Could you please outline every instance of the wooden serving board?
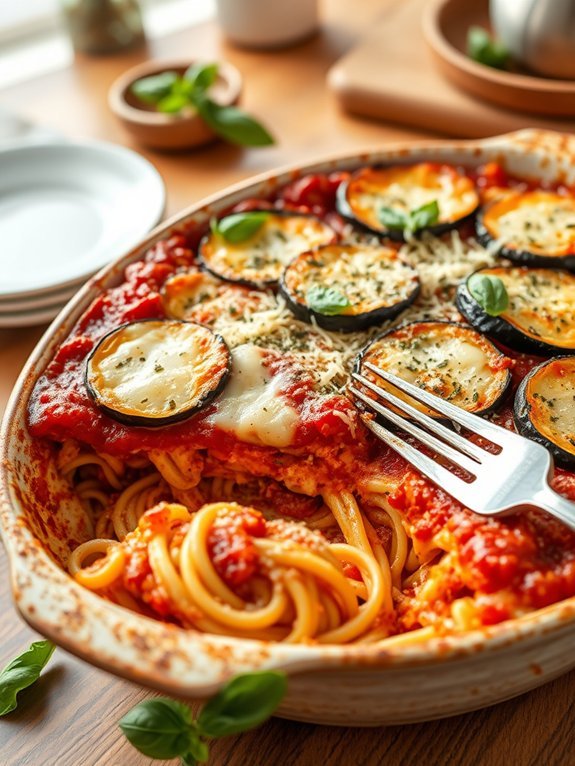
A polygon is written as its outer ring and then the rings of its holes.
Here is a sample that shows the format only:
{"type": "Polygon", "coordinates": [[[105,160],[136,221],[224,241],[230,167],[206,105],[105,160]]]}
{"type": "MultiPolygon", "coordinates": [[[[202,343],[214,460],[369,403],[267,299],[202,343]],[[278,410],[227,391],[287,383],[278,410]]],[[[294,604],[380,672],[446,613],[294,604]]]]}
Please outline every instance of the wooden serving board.
{"type": "Polygon", "coordinates": [[[537,127],[565,131],[575,131],[574,119],[549,119],[504,109],[480,100],[457,88],[445,79],[436,68],[423,36],[421,25],[422,12],[427,0],[396,0],[396,4],[387,11],[373,30],[361,43],[333,65],[328,74],[328,84],[346,110],[367,117],[423,128],[456,137],[479,138],[528,127],[537,127]]]}

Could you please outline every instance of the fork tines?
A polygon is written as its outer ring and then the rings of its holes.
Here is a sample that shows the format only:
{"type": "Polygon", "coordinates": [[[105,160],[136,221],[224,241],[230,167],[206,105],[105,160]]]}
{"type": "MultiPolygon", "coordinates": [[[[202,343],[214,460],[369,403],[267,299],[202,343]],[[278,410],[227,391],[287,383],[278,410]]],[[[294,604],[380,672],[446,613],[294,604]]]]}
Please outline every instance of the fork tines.
{"type": "MultiPolygon", "coordinates": [[[[352,384],[349,391],[364,404],[362,418],[369,429],[433,480],[454,494],[455,482],[461,486],[461,479],[467,482],[475,479],[477,469],[497,456],[480,447],[402,399],[358,373],[352,373],[353,379],[378,397],[374,398],[352,384]],[[365,409],[371,410],[412,436],[435,453],[442,456],[463,470],[468,476],[458,476],[417,449],[400,436],[365,414],[365,409]]],[[[366,361],[364,367],[412,398],[447,418],[460,424],[468,430],[500,445],[506,441],[507,430],[465,411],[366,361]]]]}

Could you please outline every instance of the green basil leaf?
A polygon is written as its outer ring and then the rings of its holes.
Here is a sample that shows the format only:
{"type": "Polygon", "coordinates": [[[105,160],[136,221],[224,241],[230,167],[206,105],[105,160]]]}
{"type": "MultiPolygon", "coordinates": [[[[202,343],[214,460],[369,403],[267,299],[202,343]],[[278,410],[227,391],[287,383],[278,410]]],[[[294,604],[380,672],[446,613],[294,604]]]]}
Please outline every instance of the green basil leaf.
{"type": "Polygon", "coordinates": [[[192,736],[190,739],[190,745],[188,753],[182,757],[182,762],[187,766],[189,764],[204,763],[208,761],[209,755],[209,748],[207,744],[201,740],[200,736],[194,731],[192,736]]]}
{"type": "Polygon", "coordinates": [[[188,754],[181,756],[181,766],[197,766],[197,761],[191,753],[188,753],[188,754]]]}
{"type": "Polygon", "coordinates": [[[186,80],[182,77],[179,77],[174,83],[172,87],[170,95],[182,95],[186,97],[186,102],[192,106],[191,95],[193,91],[193,87],[192,83],[186,80]]]}
{"type": "Polygon", "coordinates": [[[29,648],[9,663],[0,674],[0,717],[14,710],[17,706],[17,693],[35,683],[42,670],[50,659],[55,647],[50,641],[42,640],[31,644],[29,648]]]}
{"type": "Polygon", "coordinates": [[[222,106],[209,99],[205,95],[198,94],[194,95],[194,103],[201,116],[208,125],[220,137],[232,143],[244,146],[263,146],[273,144],[274,140],[265,127],[241,110],[233,106],[222,106]]]}
{"type": "Polygon", "coordinates": [[[195,64],[189,67],[184,74],[184,79],[191,84],[193,91],[203,92],[209,89],[216,81],[218,74],[218,63],[210,64],[195,64]]]}
{"type": "Polygon", "coordinates": [[[232,214],[218,221],[212,219],[210,225],[213,232],[219,235],[232,244],[239,244],[248,240],[260,229],[269,216],[269,213],[260,211],[252,211],[252,212],[232,214]]]}
{"type": "Polygon", "coordinates": [[[425,204],[411,211],[408,216],[407,227],[411,232],[416,232],[437,222],[439,218],[439,207],[437,201],[433,200],[433,201],[425,204]]]}
{"type": "Polygon", "coordinates": [[[408,219],[408,215],[404,212],[387,207],[382,207],[379,211],[379,220],[386,228],[395,230],[397,229],[402,230],[407,227],[408,219]]]}
{"type": "Polygon", "coordinates": [[[157,102],[156,107],[159,112],[170,114],[174,114],[180,112],[182,109],[190,104],[189,98],[184,93],[172,92],[161,99],[157,102]]]}
{"type": "Polygon", "coordinates": [[[503,44],[498,41],[493,39],[487,30],[482,27],[477,26],[473,26],[469,28],[467,36],[467,54],[473,60],[490,67],[498,69],[507,69],[509,64],[509,53],[503,44]]]}
{"type": "Polygon", "coordinates": [[[502,313],[508,308],[509,302],[509,297],[504,284],[500,278],[492,275],[482,274],[472,274],[466,283],[469,291],[472,296],[488,315],[493,316],[497,316],[502,313]]]}
{"type": "Polygon", "coordinates": [[[284,673],[271,671],[260,671],[237,676],[230,681],[217,695],[205,704],[198,717],[197,722],[200,731],[203,735],[211,737],[221,737],[245,731],[261,724],[273,714],[287,691],[287,680],[284,673]]]}
{"type": "Polygon", "coordinates": [[[185,704],[166,698],[158,698],[139,703],[134,707],[120,720],[119,725],[122,731],[131,744],[147,757],[166,760],[187,754],[190,750],[191,743],[194,733],[191,728],[192,724],[192,716],[191,711],[185,704]]]}
{"type": "Polygon", "coordinates": [[[340,314],[351,305],[347,296],[340,291],[334,288],[317,285],[313,285],[307,292],[306,297],[306,303],[315,312],[328,316],[335,316],[340,314]]]}
{"type": "Polygon", "coordinates": [[[174,84],[178,81],[179,77],[177,73],[172,71],[168,71],[160,74],[147,77],[138,80],[133,83],[131,87],[131,92],[142,101],[152,104],[156,104],[171,93],[174,84]]]}

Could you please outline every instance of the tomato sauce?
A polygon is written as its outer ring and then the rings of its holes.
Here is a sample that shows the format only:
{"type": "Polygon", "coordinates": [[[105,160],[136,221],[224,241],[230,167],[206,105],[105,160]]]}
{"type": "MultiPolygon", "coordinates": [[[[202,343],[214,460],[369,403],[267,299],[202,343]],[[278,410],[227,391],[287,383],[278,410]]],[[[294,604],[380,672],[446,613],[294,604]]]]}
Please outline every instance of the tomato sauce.
{"type": "Polygon", "coordinates": [[[264,537],[266,533],[266,526],[264,518],[261,513],[247,508],[243,508],[232,515],[216,519],[210,530],[208,537],[208,549],[212,563],[218,573],[230,588],[236,590],[256,573],[258,564],[258,554],[251,537],[264,537]]]}

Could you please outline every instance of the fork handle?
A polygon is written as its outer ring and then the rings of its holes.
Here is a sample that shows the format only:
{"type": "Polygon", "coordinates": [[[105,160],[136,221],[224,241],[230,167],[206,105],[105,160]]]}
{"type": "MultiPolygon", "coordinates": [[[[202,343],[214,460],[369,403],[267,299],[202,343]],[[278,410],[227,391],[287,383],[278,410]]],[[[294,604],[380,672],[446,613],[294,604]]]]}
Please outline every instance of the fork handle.
{"type": "Polygon", "coordinates": [[[547,484],[545,487],[538,492],[533,499],[533,504],[545,510],[575,531],[575,502],[568,500],[553,490],[547,484]]]}

